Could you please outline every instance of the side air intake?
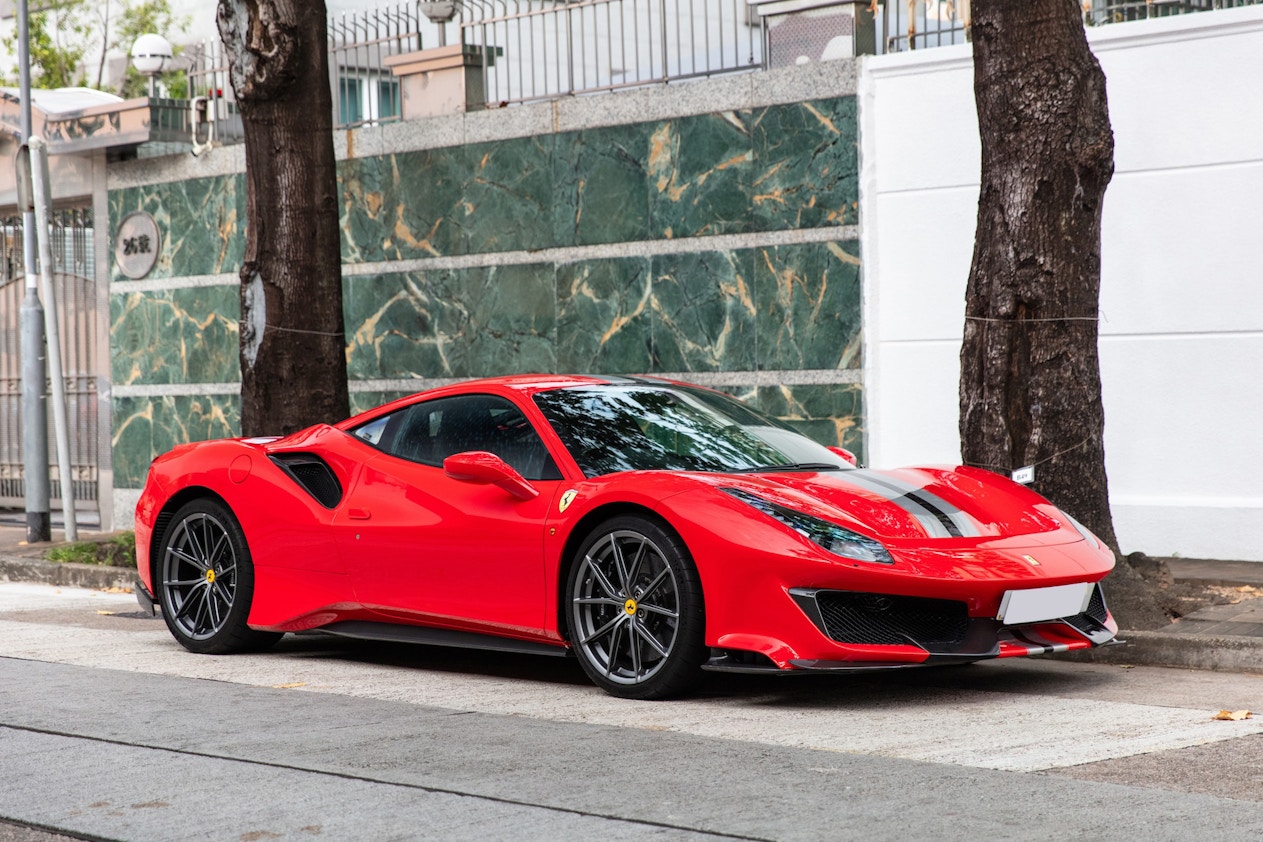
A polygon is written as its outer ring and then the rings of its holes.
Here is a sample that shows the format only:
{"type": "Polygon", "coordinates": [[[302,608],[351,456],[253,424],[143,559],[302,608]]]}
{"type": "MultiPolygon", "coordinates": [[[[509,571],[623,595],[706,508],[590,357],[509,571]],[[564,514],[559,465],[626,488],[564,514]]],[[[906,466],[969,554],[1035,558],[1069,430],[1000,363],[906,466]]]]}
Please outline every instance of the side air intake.
{"type": "Polygon", "coordinates": [[[298,453],[271,454],[270,459],[325,508],[331,509],[337,506],[342,498],[343,491],[337,477],[327,463],[315,455],[298,453]]]}

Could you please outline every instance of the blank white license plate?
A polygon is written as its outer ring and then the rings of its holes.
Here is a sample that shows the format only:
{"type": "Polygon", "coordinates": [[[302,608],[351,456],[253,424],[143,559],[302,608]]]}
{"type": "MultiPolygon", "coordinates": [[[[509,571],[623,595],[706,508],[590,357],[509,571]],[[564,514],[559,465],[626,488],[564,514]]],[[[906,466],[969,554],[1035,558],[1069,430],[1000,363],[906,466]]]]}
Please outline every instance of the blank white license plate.
{"type": "Polygon", "coordinates": [[[1090,582],[1067,585],[1023,590],[1008,590],[1002,601],[997,619],[1006,624],[1012,625],[1044,621],[1077,615],[1085,612],[1093,586],[1090,582]]]}

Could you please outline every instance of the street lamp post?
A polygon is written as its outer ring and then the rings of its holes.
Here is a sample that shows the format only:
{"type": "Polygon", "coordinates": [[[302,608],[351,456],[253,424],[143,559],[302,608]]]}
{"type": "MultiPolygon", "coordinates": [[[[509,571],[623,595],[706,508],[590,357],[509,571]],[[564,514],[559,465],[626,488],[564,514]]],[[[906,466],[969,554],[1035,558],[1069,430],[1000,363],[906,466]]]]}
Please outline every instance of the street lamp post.
{"type": "Polygon", "coordinates": [[[156,96],[156,79],[171,62],[173,58],[173,48],[170,42],[159,34],[147,33],[139,36],[133,43],[131,50],[132,64],[138,72],[149,77],[149,95],[151,99],[156,96]]]}
{"type": "MultiPolygon", "coordinates": [[[[25,275],[25,297],[20,309],[20,342],[22,365],[23,466],[27,537],[28,543],[51,541],[50,494],[45,373],[44,311],[38,294],[36,267],[36,228],[33,197],[23,197],[23,251],[25,275]]],[[[27,144],[32,134],[28,0],[18,0],[18,17],[21,144],[27,144]]],[[[29,156],[24,155],[19,158],[28,168],[25,178],[19,173],[18,181],[30,184],[29,156]]]]}

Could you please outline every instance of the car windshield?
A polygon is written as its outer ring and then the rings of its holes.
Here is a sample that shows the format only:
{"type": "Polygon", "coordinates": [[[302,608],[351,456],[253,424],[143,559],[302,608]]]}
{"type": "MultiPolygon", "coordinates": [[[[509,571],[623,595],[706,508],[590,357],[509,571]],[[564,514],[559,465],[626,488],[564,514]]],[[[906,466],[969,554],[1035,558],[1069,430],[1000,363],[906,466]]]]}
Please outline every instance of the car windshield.
{"type": "Polygon", "coordinates": [[[844,470],[853,467],[834,452],[774,420],[721,393],[696,388],[640,384],[565,388],[537,394],[534,401],[587,477],[623,471],[640,470],[678,470],[716,472],[753,472],[763,470],[844,470]]]}

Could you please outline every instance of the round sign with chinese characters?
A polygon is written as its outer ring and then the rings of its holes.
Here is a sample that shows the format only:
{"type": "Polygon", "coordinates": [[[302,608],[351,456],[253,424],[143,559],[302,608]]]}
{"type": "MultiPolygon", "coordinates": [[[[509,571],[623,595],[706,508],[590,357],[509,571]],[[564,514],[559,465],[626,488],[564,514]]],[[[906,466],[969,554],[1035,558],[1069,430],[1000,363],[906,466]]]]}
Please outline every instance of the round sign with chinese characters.
{"type": "Polygon", "coordinates": [[[142,279],[151,271],[157,260],[161,248],[160,233],[156,222],[152,216],[146,212],[141,211],[128,214],[120,223],[116,233],[114,249],[115,259],[120,271],[127,277],[133,279],[142,279]]]}

